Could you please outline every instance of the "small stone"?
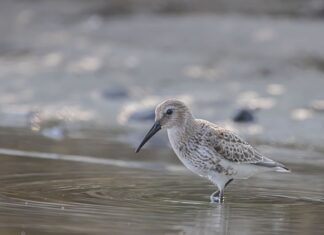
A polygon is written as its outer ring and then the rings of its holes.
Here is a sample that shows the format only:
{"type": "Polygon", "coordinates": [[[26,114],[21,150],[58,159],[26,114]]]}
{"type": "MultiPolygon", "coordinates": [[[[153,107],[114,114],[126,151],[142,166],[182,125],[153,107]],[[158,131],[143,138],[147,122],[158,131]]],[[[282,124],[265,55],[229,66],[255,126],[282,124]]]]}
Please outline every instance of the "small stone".
{"type": "Polygon", "coordinates": [[[104,90],[102,94],[104,98],[109,99],[123,99],[128,97],[129,95],[127,90],[122,88],[113,88],[115,89],[104,90]]]}
{"type": "Polygon", "coordinates": [[[313,112],[309,109],[301,108],[297,108],[299,109],[294,109],[291,113],[291,118],[295,120],[302,121],[303,121],[312,117],[313,116],[313,112]]]}
{"type": "Polygon", "coordinates": [[[233,121],[238,122],[251,122],[255,121],[255,119],[254,115],[252,111],[247,109],[242,109],[238,111],[235,115],[233,119],[233,121]]]}
{"type": "Polygon", "coordinates": [[[56,140],[60,140],[64,138],[66,134],[66,131],[63,126],[55,126],[53,127],[45,128],[40,131],[41,134],[46,137],[52,139],[56,140]]]}
{"type": "Polygon", "coordinates": [[[281,95],[283,94],[285,90],[283,86],[279,84],[270,84],[269,86],[268,84],[267,91],[270,95],[276,96],[281,95]]]}
{"type": "Polygon", "coordinates": [[[267,68],[262,68],[260,71],[261,75],[266,77],[271,75],[273,73],[271,69],[267,68]]]}
{"type": "Polygon", "coordinates": [[[154,109],[144,109],[136,111],[131,114],[130,115],[128,119],[130,120],[128,121],[154,121],[155,115],[154,109]]]}
{"type": "Polygon", "coordinates": [[[320,112],[324,112],[324,100],[315,100],[313,101],[312,101],[310,105],[314,111],[320,112]]]}

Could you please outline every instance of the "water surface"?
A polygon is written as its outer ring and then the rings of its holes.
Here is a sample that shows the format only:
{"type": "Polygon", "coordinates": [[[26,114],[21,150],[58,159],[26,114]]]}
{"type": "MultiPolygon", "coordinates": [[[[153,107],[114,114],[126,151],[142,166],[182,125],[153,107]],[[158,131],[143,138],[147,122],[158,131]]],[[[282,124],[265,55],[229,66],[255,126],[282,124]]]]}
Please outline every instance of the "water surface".
{"type": "MultiPolygon", "coordinates": [[[[234,181],[225,193],[225,203],[221,205],[209,203],[209,196],[215,189],[209,182],[190,173],[179,165],[175,159],[171,161],[168,157],[173,157],[172,152],[167,150],[145,150],[139,155],[134,155],[133,148],[126,145],[110,145],[104,150],[98,146],[99,151],[92,155],[82,155],[82,151],[71,156],[72,149],[63,148],[60,150],[53,145],[51,149],[61,153],[46,152],[28,148],[28,144],[18,140],[17,149],[0,148],[0,234],[180,234],[320,234],[324,228],[324,184],[321,158],[323,154],[307,150],[281,149],[261,146],[262,151],[278,160],[282,160],[294,170],[291,174],[263,174],[245,181],[234,181]]],[[[2,146],[8,147],[3,139],[2,146]]]]}

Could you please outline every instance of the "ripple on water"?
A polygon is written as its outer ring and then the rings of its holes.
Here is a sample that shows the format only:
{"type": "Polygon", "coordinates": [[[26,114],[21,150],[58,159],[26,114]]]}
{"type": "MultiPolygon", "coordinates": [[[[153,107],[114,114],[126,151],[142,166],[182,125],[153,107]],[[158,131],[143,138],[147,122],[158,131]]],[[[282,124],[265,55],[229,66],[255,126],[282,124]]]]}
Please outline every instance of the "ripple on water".
{"type": "Polygon", "coordinates": [[[234,233],[243,231],[250,234],[257,230],[259,234],[267,234],[268,230],[263,227],[271,226],[272,231],[279,232],[295,232],[302,231],[301,223],[305,220],[312,224],[312,233],[322,229],[320,219],[324,214],[322,191],[324,187],[319,177],[301,172],[287,175],[275,174],[269,180],[268,175],[242,182],[236,181],[230,185],[225,196],[226,203],[222,205],[213,205],[208,202],[209,196],[214,189],[207,181],[182,171],[170,171],[157,167],[143,169],[64,161],[39,159],[32,159],[2,156],[2,164],[0,168],[0,222],[0,229],[23,227],[28,231],[33,231],[64,233],[68,232],[82,234],[104,234],[108,232],[114,234],[126,234],[130,231],[135,234],[192,234],[203,233],[207,234],[219,231],[234,233]],[[312,189],[312,185],[318,185],[317,190],[312,189]]]}

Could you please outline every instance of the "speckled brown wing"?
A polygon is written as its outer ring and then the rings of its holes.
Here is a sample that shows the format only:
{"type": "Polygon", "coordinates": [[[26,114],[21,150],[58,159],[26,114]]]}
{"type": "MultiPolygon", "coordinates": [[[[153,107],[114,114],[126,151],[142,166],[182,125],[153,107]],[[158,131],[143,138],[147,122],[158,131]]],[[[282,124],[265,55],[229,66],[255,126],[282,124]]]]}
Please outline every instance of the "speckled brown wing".
{"type": "Polygon", "coordinates": [[[218,155],[231,162],[240,163],[245,163],[256,164],[264,162],[268,162],[268,159],[263,156],[256,150],[250,145],[235,134],[223,128],[216,126],[218,127],[210,128],[205,133],[206,139],[208,143],[215,151],[218,155]]]}

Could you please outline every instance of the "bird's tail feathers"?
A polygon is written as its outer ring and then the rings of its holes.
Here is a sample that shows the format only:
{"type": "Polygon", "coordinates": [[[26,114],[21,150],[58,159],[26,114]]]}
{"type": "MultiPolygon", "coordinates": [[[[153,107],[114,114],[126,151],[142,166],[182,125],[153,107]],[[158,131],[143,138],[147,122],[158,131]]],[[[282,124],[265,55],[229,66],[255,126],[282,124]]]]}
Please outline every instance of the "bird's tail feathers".
{"type": "Polygon", "coordinates": [[[286,173],[291,172],[291,170],[282,164],[266,158],[263,162],[258,162],[253,164],[261,166],[271,169],[273,169],[277,172],[281,172],[286,173]]]}
{"type": "Polygon", "coordinates": [[[291,170],[283,165],[283,164],[278,163],[278,166],[276,166],[276,172],[289,173],[291,172],[291,170]]]}

